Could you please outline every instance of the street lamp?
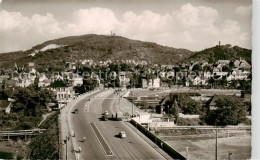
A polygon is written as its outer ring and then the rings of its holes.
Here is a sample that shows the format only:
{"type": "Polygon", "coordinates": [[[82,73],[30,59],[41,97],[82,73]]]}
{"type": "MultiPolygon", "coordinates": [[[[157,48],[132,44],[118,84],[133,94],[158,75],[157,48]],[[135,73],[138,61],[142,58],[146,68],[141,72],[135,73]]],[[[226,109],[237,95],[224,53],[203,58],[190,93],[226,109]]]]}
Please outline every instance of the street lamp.
{"type": "Polygon", "coordinates": [[[167,105],[167,106],[168,115],[167,113],[168,121],[169,123],[169,105],[167,105]]]}
{"type": "Polygon", "coordinates": [[[189,147],[186,147],[186,159],[188,159],[188,151],[189,147]]]}

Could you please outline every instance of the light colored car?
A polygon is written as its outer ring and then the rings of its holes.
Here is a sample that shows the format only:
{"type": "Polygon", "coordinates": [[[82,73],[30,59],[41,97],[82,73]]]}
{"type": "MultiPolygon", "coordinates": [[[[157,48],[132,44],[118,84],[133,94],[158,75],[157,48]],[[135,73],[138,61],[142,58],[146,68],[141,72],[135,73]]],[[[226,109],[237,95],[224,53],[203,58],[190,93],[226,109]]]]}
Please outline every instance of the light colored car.
{"type": "Polygon", "coordinates": [[[110,112],[106,111],[105,110],[104,115],[108,115],[109,113],[110,112]]]}
{"type": "Polygon", "coordinates": [[[126,133],[123,131],[122,130],[119,134],[119,137],[122,138],[126,138],[126,133]]]}
{"type": "Polygon", "coordinates": [[[75,132],[73,130],[71,133],[72,138],[73,137],[75,137],[75,132]]]}

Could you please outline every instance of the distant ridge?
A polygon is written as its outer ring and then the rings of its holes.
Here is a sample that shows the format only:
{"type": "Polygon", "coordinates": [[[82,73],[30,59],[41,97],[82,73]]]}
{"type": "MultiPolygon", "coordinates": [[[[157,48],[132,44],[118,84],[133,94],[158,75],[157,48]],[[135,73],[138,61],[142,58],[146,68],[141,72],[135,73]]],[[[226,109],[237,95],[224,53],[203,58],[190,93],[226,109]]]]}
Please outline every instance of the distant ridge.
{"type": "Polygon", "coordinates": [[[120,60],[125,60],[146,61],[158,64],[176,64],[180,62],[195,60],[202,60],[212,62],[222,59],[238,59],[241,57],[251,62],[251,50],[246,49],[235,46],[227,45],[217,46],[197,52],[193,52],[186,49],[178,49],[171,47],[164,46],[154,43],[128,39],[120,36],[111,36],[103,35],[89,34],[87,35],[66,37],[47,41],[41,44],[37,45],[26,51],[22,51],[0,54],[0,66],[9,67],[15,63],[21,64],[22,63],[33,62],[37,63],[43,67],[47,67],[52,64],[61,65],[68,61],[72,62],[78,60],[89,59],[105,61],[109,59],[113,61],[120,60]]]}

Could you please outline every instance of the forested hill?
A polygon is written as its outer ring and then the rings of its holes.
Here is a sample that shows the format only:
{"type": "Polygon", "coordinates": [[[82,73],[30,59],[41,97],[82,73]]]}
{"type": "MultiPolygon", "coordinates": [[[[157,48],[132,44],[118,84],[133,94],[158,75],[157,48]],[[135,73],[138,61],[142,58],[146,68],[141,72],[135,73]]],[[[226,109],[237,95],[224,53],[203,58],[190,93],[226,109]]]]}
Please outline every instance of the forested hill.
{"type": "Polygon", "coordinates": [[[35,64],[43,70],[50,70],[51,68],[58,69],[66,64],[66,62],[74,62],[77,60],[90,59],[103,61],[108,59],[113,61],[120,60],[129,60],[142,61],[142,60],[158,64],[174,64],[185,61],[198,60],[204,60],[212,62],[222,59],[238,59],[241,57],[250,62],[251,60],[251,50],[241,48],[236,46],[232,47],[229,45],[217,46],[197,52],[193,52],[186,49],[180,49],[159,45],[155,43],[132,40],[118,36],[111,36],[91,34],[87,35],[66,37],[48,41],[33,47],[26,51],[22,51],[0,54],[0,67],[7,68],[13,67],[15,62],[20,66],[29,62],[35,62],[35,64]]]}
{"type": "Polygon", "coordinates": [[[250,63],[251,63],[251,60],[252,50],[247,49],[236,46],[232,46],[228,44],[227,45],[223,45],[217,46],[210,48],[208,48],[198,52],[196,52],[187,59],[190,60],[195,60],[193,61],[200,60],[204,60],[209,62],[210,63],[215,62],[218,60],[230,60],[243,58],[244,59],[250,63]]]}
{"type": "MultiPolygon", "coordinates": [[[[25,61],[44,63],[58,63],[64,60],[69,61],[73,61],[81,59],[106,60],[126,60],[130,59],[138,61],[144,60],[159,64],[169,64],[176,63],[183,60],[187,58],[194,53],[190,51],[185,49],[177,49],[170,47],[162,46],[155,43],[132,40],[123,37],[117,36],[111,36],[99,35],[89,34],[91,35],[75,36],[62,38],[48,41],[36,46],[32,47],[31,49],[24,52],[15,52],[18,54],[22,54],[23,57],[20,56],[16,58],[15,54],[9,55],[9,59],[5,58],[5,60],[0,63],[9,63],[8,59],[16,60],[19,62],[27,62],[25,61]],[[35,51],[39,52],[35,56],[31,57],[27,56],[35,51]],[[51,46],[49,50],[45,48],[51,46]],[[55,44],[56,48],[54,46],[55,44]]],[[[0,54],[0,58],[4,57],[8,55],[8,53],[4,54],[0,54]]]]}

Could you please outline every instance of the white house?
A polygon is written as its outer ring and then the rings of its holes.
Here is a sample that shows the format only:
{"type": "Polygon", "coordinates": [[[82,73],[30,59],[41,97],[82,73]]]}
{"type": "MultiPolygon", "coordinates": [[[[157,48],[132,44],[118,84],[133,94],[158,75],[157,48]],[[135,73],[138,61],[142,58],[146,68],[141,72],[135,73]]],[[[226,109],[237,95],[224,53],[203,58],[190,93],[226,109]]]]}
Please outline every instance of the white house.
{"type": "Polygon", "coordinates": [[[76,74],[73,74],[72,79],[72,86],[81,86],[83,83],[83,79],[80,75],[76,74]]]}
{"type": "Polygon", "coordinates": [[[40,81],[39,80],[38,86],[41,87],[46,87],[50,85],[51,84],[51,80],[49,79],[45,79],[40,81]]]}
{"type": "Polygon", "coordinates": [[[160,79],[158,78],[154,78],[156,79],[152,79],[146,80],[147,79],[142,79],[142,87],[145,88],[159,88],[160,86],[160,79]]]}
{"type": "Polygon", "coordinates": [[[67,103],[75,98],[75,90],[74,92],[73,87],[60,87],[56,88],[52,88],[50,89],[56,93],[56,99],[58,102],[59,103],[67,103]]]}

